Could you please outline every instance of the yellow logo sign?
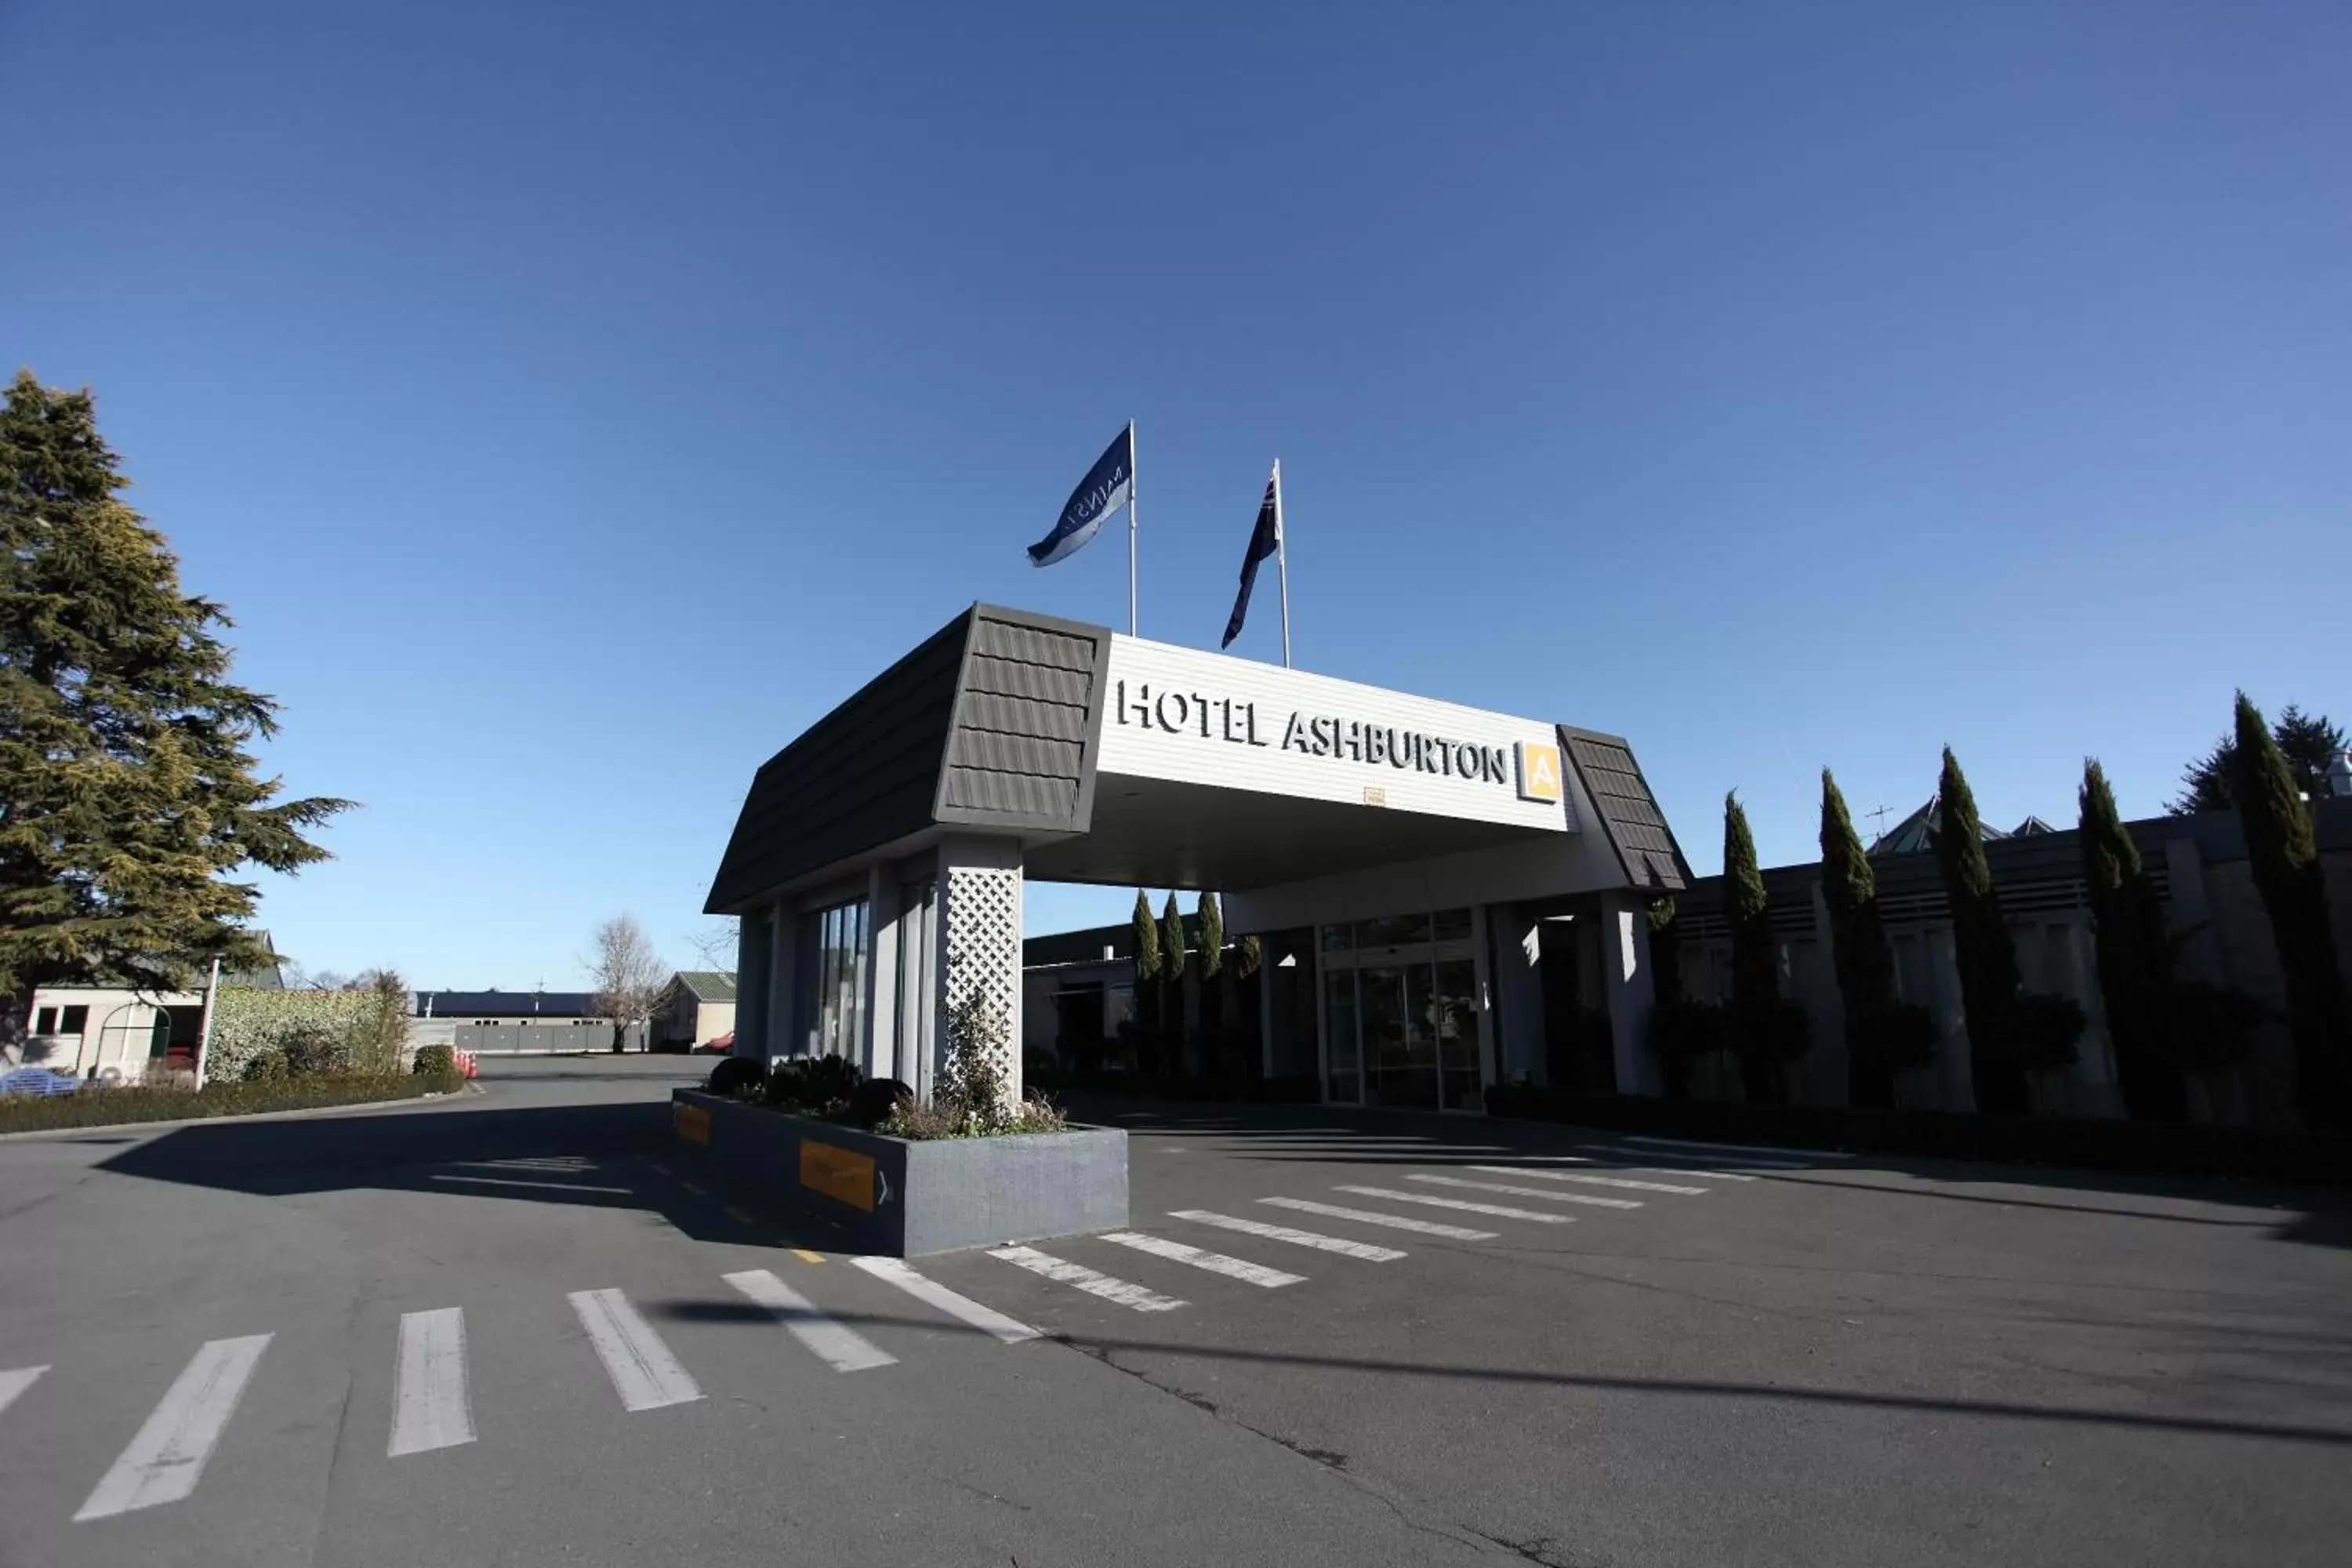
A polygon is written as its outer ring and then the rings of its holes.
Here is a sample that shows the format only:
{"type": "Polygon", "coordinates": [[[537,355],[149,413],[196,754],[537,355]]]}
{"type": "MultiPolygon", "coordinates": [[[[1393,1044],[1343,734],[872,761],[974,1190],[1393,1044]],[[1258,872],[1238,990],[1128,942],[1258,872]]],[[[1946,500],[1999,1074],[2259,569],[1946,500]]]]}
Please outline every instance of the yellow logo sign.
{"type": "Polygon", "coordinates": [[[872,1158],[848,1150],[803,1138],[799,1147],[799,1175],[803,1186],[867,1212],[872,1212],[876,1199],[876,1165],[872,1158]]]}
{"type": "Polygon", "coordinates": [[[1521,741],[1517,746],[1517,770],[1518,795],[1524,800],[1557,805],[1561,799],[1562,790],[1559,752],[1556,745],[1521,741]]]}

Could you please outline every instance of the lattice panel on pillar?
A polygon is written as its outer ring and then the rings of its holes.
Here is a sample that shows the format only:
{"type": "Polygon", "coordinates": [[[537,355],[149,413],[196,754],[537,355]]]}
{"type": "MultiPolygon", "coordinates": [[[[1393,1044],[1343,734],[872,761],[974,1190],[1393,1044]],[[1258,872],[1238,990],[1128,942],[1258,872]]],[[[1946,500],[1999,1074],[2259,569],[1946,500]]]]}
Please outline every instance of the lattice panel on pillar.
{"type": "Polygon", "coordinates": [[[1018,1074],[1018,1005],[1022,977],[1021,871],[1016,868],[950,868],[946,881],[944,1000],[950,1010],[979,989],[992,1013],[1003,1023],[1006,1038],[999,1061],[1009,1074],[1018,1074]]]}

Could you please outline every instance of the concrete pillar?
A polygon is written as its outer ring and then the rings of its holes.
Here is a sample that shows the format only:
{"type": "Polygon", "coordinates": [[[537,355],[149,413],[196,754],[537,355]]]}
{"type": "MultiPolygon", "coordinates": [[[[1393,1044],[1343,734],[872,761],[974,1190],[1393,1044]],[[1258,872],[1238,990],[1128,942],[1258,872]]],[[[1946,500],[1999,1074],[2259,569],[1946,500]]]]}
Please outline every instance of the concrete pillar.
{"type": "Polygon", "coordinates": [[[766,1010],[771,984],[770,965],[772,933],[766,910],[740,918],[738,970],[740,983],[733,1055],[766,1059],[766,1010]]]}
{"type": "Polygon", "coordinates": [[[1524,915],[1517,905],[1500,904],[1488,907],[1486,916],[1491,941],[1495,1003],[1497,1014],[1496,1081],[1506,1085],[1524,1079],[1538,1085],[1548,1084],[1545,1023],[1545,995],[1539,962],[1541,922],[1524,915]]]}
{"type": "Polygon", "coordinates": [[[788,900],[776,905],[769,924],[768,1001],[762,1043],[763,1053],[770,1061],[800,1054],[805,1046],[793,1037],[798,974],[798,910],[788,900]]]}
{"type": "Polygon", "coordinates": [[[860,1042],[862,1068],[869,1079],[896,1079],[896,1017],[898,963],[900,885],[892,864],[879,862],[869,869],[867,893],[868,910],[864,1004],[866,1037],[860,1042]]]}
{"type": "Polygon", "coordinates": [[[977,991],[1003,1026],[1004,1045],[1000,1062],[1012,1098],[1022,1096],[1023,921],[1023,852],[1019,840],[972,836],[950,838],[940,845],[939,865],[938,973],[939,985],[936,1038],[942,1053],[950,1045],[949,1016],[952,1005],[977,991]]]}
{"type": "Polygon", "coordinates": [[[1620,1093],[1656,1096],[1663,1091],[1658,1071],[1645,1044],[1648,1017],[1655,1000],[1646,901],[1632,893],[1612,893],[1603,898],[1601,914],[1601,937],[1604,958],[1602,977],[1612,1029],[1616,1079],[1620,1093]]]}

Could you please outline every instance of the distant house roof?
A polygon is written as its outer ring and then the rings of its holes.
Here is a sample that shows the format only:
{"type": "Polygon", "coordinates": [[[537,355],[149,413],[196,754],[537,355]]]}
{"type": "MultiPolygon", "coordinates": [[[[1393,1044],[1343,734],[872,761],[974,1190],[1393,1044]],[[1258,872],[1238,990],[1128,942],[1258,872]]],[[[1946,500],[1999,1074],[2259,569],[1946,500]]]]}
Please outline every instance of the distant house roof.
{"type": "Polygon", "coordinates": [[[720,972],[682,972],[675,975],[673,984],[682,986],[695,996],[698,1001],[707,1003],[731,1002],[737,1000],[737,982],[734,973],[720,972]]]}
{"type": "Polygon", "coordinates": [[[602,1016],[592,994],[567,992],[505,992],[491,990],[479,992],[418,992],[415,1002],[415,1016],[435,1017],[535,1016],[556,1019],[602,1016]]]}
{"type": "MultiPolygon", "coordinates": [[[[1939,797],[1932,796],[1923,805],[1873,842],[1865,852],[1872,858],[1926,852],[1933,848],[1933,835],[1940,825],[1939,797]]],[[[2053,830],[2037,817],[2029,816],[2015,832],[2019,835],[2046,833],[2053,830]]],[[[1981,837],[1986,842],[2000,841],[2014,836],[1989,826],[1981,826],[1981,837]]]]}

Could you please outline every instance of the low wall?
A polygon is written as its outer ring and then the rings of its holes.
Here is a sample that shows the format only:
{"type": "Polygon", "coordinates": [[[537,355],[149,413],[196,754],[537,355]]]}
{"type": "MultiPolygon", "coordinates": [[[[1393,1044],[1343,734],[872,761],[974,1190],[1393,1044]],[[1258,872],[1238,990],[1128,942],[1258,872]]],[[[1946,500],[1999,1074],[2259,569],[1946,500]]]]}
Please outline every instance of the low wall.
{"type": "Polygon", "coordinates": [[[1075,1128],[1061,1132],[911,1142],[751,1106],[698,1090],[673,1090],[673,1125],[680,1137],[705,1149],[730,1175],[756,1185],[775,1201],[829,1227],[845,1250],[908,1257],[1118,1228],[1129,1223],[1129,1191],[1126,1133],[1118,1129],[1075,1128]]]}

